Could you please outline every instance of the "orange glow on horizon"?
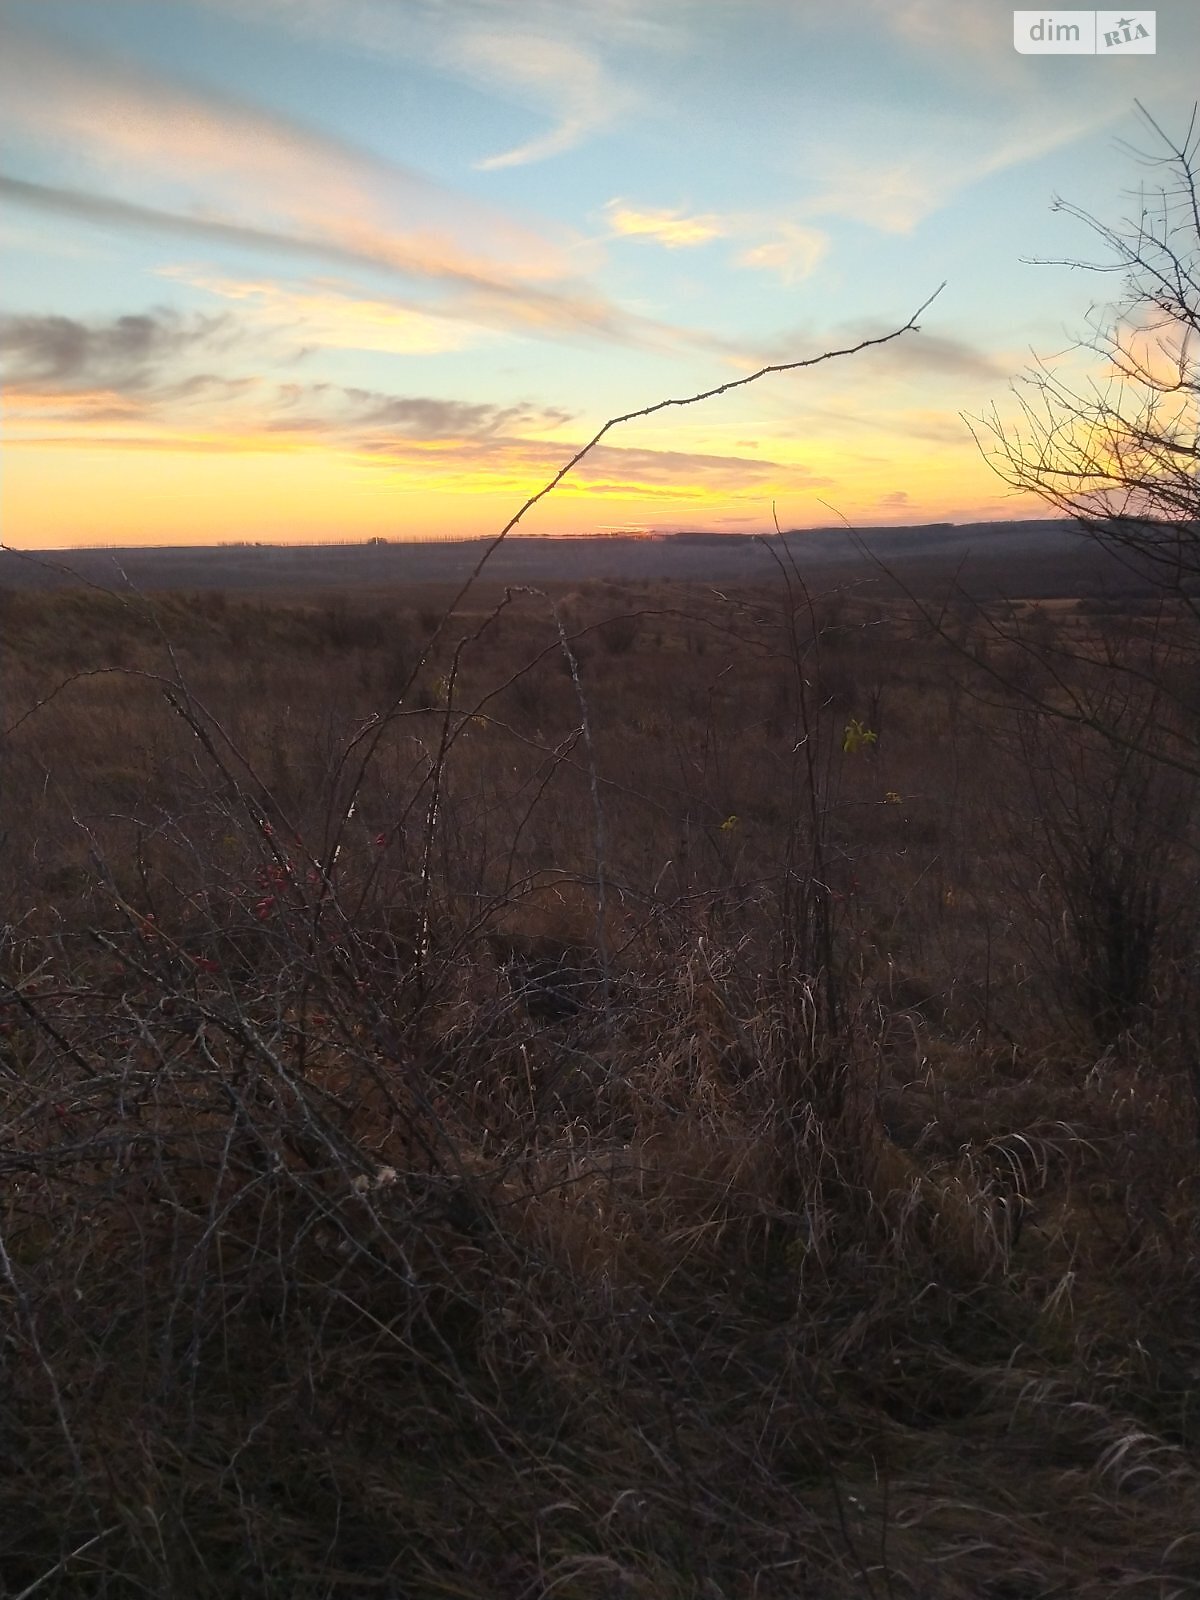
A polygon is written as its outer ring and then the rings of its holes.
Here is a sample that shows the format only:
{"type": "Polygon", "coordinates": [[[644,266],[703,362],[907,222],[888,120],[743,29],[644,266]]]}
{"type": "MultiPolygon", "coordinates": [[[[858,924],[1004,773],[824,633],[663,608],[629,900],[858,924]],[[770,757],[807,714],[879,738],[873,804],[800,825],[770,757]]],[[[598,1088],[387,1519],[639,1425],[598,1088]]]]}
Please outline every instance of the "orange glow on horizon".
{"type": "MultiPolygon", "coordinates": [[[[128,433],[84,431],[9,440],[6,452],[4,526],[6,543],[18,548],[56,548],[92,544],[211,544],[234,539],[295,541],[494,534],[554,473],[547,460],[570,458],[570,446],[536,445],[535,460],[475,462],[459,440],[406,441],[406,457],[396,460],[304,436],[128,433]]],[[[664,481],[630,480],[607,460],[594,473],[569,477],[526,516],[523,531],[558,535],[626,526],[652,532],[658,526],[724,530],[770,528],[773,501],[785,526],[824,526],[842,516],[864,525],[897,522],[961,521],[1046,514],[1033,498],[1005,497],[983,462],[965,463],[935,451],[871,465],[827,451],[803,470],[834,481],[815,490],[782,464],[753,486],[686,476],[664,481]]]]}

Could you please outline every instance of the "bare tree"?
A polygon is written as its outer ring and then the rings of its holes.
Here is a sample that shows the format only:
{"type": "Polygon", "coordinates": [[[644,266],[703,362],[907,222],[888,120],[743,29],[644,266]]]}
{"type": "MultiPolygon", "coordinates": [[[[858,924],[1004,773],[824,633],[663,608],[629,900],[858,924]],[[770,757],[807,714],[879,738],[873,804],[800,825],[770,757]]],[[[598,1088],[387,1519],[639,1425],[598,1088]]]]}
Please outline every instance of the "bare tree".
{"type": "Polygon", "coordinates": [[[1100,358],[1099,372],[1081,379],[1041,360],[1014,385],[1019,414],[1007,421],[996,408],[982,418],[967,419],[986,459],[1011,487],[1035,493],[1055,508],[1077,518],[1085,530],[1144,580],[1178,600],[1200,619],[1200,127],[1195,106],[1183,139],[1176,142],[1139,103],[1138,110],[1151,141],[1150,148],[1123,147],[1151,176],[1128,195],[1133,208],[1122,221],[1112,226],[1059,198],[1054,208],[1086,224],[1103,246],[1103,259],[1054,262],[1121,280],[1117,297],[1092,308],[1077,350],[1100,358]]]}
{"type": "MultiPolygon", "coordinates": [[[[1197,784],[1200,779],[1200,108],[1194,108],[1183,138],[1177,141],[1139,104],[1148,148],[1124,147],[1145,173],[1125,217],[1111,226],[1061,198],[1054,208],[1087,225],[1102,247],[1099,259],[1055,262],[1117,280],[1113,292],[1088,312],[1086,332],[1056,361],[1038,360],[1013,386],[1017,409],[966,419],[985,458],[1010,487],[1038,495],[1120,563],[1140,604],[1096,617],[1084,632],[981,618],[982,630],[963,651],[1015,710],[1020,730],[1020,760],[1030,792],[1032,831],[1050,920],[1043,954],[1060,967],[1061,986],[1104,1040],[1120,1034],[1157,999],[1189,1056],[1200,1028],[1196,917],[1197,784]]],[[[1200,1078],[1192,1087],[1200,1108],[1200,1078]]]]}

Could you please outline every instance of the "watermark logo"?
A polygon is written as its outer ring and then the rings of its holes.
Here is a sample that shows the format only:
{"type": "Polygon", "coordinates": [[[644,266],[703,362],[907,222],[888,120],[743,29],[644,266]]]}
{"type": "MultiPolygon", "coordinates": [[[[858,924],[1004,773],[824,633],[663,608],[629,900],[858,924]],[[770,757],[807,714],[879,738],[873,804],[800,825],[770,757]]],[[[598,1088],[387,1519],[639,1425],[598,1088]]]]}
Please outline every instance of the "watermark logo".
{"type": "Polygon", "coordinates": [[[1031,11],[1014,11],[1014,47],[1021,54],[1147,55],[1156,53],[1156,11],[1085,11],[1081,10],[1031,11]]]}
{"type": "Polygon", "coordinates": [[[1144,11],[1124,13],[1116,11],[1096,11],[1096,54],[1146,55],[1155,53],[1156,11],[1144,11]]]}
{"type": "Polygon", "coordinates": [[[1077,10],[1046,12],[1014,11],[1014,46],[1021,54],[1094,54],[1096,45],[1096,12],[1077,10]]]}

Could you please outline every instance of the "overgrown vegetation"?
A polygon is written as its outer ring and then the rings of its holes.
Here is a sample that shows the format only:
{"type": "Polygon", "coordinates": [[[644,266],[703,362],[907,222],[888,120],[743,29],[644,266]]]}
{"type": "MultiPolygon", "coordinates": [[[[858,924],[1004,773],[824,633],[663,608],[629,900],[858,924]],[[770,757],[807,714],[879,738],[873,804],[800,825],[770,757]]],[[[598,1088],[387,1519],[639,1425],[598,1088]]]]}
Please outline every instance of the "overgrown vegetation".
{"type": "MultiPolygon", "coordinates": [[[[4,595],[4,922],[0,967],[0,1292],[5,1308],[0,1564],[8,1595],[98,1596],[837,1597],[1185,1596],[1200,1582],[1195,795],[1136,741],[1064,746],[1034,706],[1185,627],[1185,612],[964,606],[938,624],[863,590],[814,597],[787,568],[769,591],[591,586],[563,595],[476,589],[406,689],[439,613],[416,595],[293,605],[56,592],[4,595]]],[[[1121,713],[1168,742],[1184,736],[1180,696],[1136,701],[1125,673],[1121,713]]]]}
{"type": "MultiPolygon", "coordinates": [[[[1126,231],[1101,231],[1172,368],[1110,337],[1117,398],[1042,383],[1020,429],[988,423],[1002,470],[1083,519],[1150,595],[979,604],[961,592],[909,606],[862,590],[812,596],[780,540],[773,586],[724,592],[589,584],[569,594],[491,589],[475,577],[454,597],[313,597],[309,604],[51,590],[1,594],[7,713],[0,967],[0,1286],[7,1317],[0,1479],[0,1578],[13,1596],[460,1596],[470,1600],[789,1600],[797,1595],[966,1600],[1200,1592],[1200,1083],[1195,443],[1195,128],[1163,158],[1172,180],[1126,231]]],[[[510,522],[487,552],[615,425],[690,399],[614,418],[510,522]]]]}

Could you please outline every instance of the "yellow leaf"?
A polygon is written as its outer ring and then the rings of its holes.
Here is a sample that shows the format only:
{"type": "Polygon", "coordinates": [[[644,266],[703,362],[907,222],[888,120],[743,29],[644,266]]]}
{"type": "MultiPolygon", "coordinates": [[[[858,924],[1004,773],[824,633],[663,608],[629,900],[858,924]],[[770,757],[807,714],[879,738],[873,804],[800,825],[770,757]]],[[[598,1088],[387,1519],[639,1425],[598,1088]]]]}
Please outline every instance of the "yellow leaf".
{"type": "Polygon", "coordinates": [[[873,731],[868,729],[857,719],[851,719],[846,726],[843,741],[843,752],[853,754],[865,747],[877,742],[877,734],[873,731]]]}

